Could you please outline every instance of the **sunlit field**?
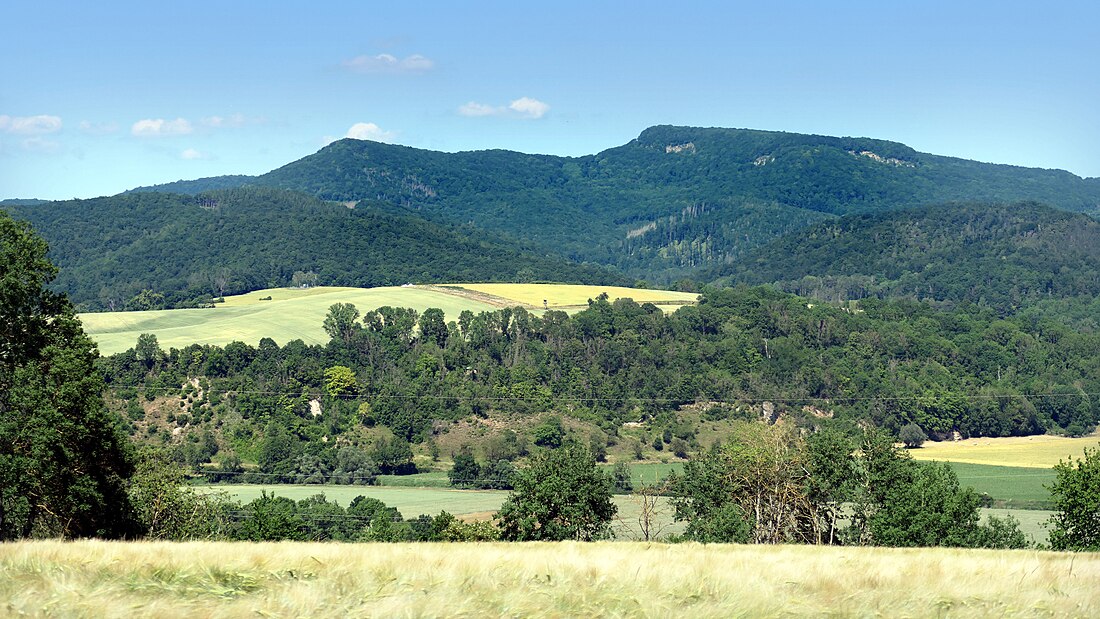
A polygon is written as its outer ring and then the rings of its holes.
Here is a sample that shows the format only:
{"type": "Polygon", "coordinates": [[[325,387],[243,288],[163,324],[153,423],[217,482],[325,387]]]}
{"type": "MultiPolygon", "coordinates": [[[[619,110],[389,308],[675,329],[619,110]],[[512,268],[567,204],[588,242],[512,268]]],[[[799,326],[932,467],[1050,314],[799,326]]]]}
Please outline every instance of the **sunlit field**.
{"type": "Polygon", "coordinates": [[[947,461],[964,463],[1033,468],[1051,468],[1060,461],[1072,457],[1081,457],[1085,448],[1098,448],[1100,440],[1097,436],[1070,438],[1047,435],[1038,436],[969,439],[960,441],[927,442],[920,448],[909,451],[914,459],[947,461]]]}
{"type": "Polygon", "coordinates": [[[285,497],[298,501],[322,493],[329,500],[347,508],[355,497],[362,495],[380,500],[389,506],[397,508],[405,518],[414,518],[420,515],[438,515],[442,510],[457,516],[498,510],[508,495],[507,491],[478,490],[426,487],[319,485],[294,485],[229,484],[196,487],[205,491],[225,491],[232,499],[247,503],[260,497],[262,492],[285,497]]]}
{"type": "Polygon", "coordinates": [[[256,345],[265,336],[282,345],[295,338],[310,344],[323,344],[329,340],[321,325],[330,306],[335,303],[353,303],[361,313],[383,306],[409,307],[421,312],[430,307],[443,309],[447,320],[456,320],[462,311],[492,311],[511,304],[543,308],[544,298],[552,309],[583,308],[588,300],[605,291],[613,298],[630,297],[641,302],[668,303],[666,311],[695,302],[697,295],[677,292],[611,287],[546,284],[462,284],[450,286],[421,286],[362,288],[331,287],[266,289],[228,297],[213,308],[91,313],[79,315],[85,329],[106,356],[132,348],[141,333],[155,334],[162,348],[183,347],[194,343],[220,345],[235,341],[256,345]]]}
{"type": "Polygon", "coordinates": [[[99,346],[101,353],[111,354],[132,348],[141,333],[155,333],[162,348],[183,347],[193,343],[223,345],[236,340],[255,345],[266,336],[281,345],[298,338],[309,344],[322,344],[328,341],[322,325],[329,308],[333,303],[353,303],[361,313],[386,305],[408,307],[422,311],[430,307],[442,308],[448,320],[456,319],[462,310],[477,312],[495,310],[494,306],[477,300],[413,287],[351,288],[318,288],[308,289],[269,289],[226,298],[226,302],[207,309],[184,309],[131,312],[92,313],[80,315],[86,331],[99,346]],[[270,295],[272,300],[259,300],[270,295]]]}
{"type": "Polygon", "coordinates": [[[8,616],[151,617],[624,617],[766,617],[789,616],[886,617],[1100,617],[1100,554],[934,549],[885,549],[796,546],[672,545],[637,543],[428,544],[63,542],[49,541],[0,544],[0,607],[8,616]]]}
{"type": "Polygon", "coordinates": [[[508,299],[537,308],[549,307],[551,309],[558,309],[587,306],[587,301],[606,292],[611,300],[619,298],[630,298],[639,303],[669,304],[673,306],[688,305],[697,302],[698,294],[660,290],[641,289],[611,286],[551,284],[476,283],[478,284],[455,284],[462,288],[508,299]]]}

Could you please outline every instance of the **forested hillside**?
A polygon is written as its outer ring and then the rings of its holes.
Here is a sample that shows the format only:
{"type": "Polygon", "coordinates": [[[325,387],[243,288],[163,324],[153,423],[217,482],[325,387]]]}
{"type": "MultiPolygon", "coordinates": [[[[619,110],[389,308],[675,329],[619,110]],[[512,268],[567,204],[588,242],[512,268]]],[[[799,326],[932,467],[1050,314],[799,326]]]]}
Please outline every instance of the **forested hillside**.
{"type": "MultiPolygon", "coordinates": [[[[1048,320],[999,319],[977,306],[945,312],[917,302],[868,300],[849,310],[807,303],[805,299],[763,288],[737,288],[708,291],[698,304],[667,315],[653,305],[597,299],[575,316],[552,310],[540,318],[520,308],[457,316],[390,308],[359,314],[341,310],[332,312],[325,327],[334,338],[324,347],[291,342],[281,348],[268,339],[258,345],[197,346],[163,351],[147,336],[136,349],[106,358],[101,366],[121,406],[143,439],[173,444],[182,458],[196,465],[222,451],[259,464],[263,472],[295,478],[302,466],[336,471],[341,445],[367,449],[363,427],[388,427],[401,443],[428,441],[455,419],[523,420],[550,413],[585,421],[600,429],[595,440],[615,443],[625,422],[642,422],[649,438],[680,438],[684,449],[698,449],[694,427],[679,416],[686,405],[710,420],[783,416],[808,427],[828,422],[850,428],[865,420],[893,432],[912,422],[930,433],[994,436],[1090,432],[1100,415],[1094,395],[1100,391],[1100,332],[1081,333],[1048,320]],[[172,412],[165,428],[148,425],[142,402],[158,399],[172,412]]],[[[510,438],[539,443],[537,434],[510,438]]]]}
{"type": "Polygon", "coordinates": [[[555,281],[610,284],[624,281],[600,267],[573,264],[560,257],[528,249],[468,227],[429,223],[415,216],[384,212],[363,202],[352,208],[295,192],[255,187],[213,191],[193,196],[162,193],[134,193],[105,198],[53,203],[10,209],[15,216],[25,218],[49,241],[51,258],[62,268],[54,286],[85,309],[152,309],[208,303],[214,297],[269,287],[291,285],[297,272],[302,283],[364,287],[438,281],[555,281]]]}
{"type": "Polygon", "coordinates": [[[973,302],[987,305],[1004,314],[1044,300],[1100,296],[1100,223],[1088,216],[1060,211],[1035,203],[1006,204],[968,203],[850,216],[818,224],[763,246],[741,262],[717,271],[727,282],[774,283],[784,290],[831,301],[877,297],[901,297],[951,303],[973,302]]]}
{"type": "Polygon", "coordinates": [[[1100,186],[1095,179],[1082,179],[1066,172],[989,164],[920,153],[902,144],[865,138],[843,138],[750,130],[659,126],[645,130],[635,141],[594,155],[574,158],[524,154],[501,150],[445,153],[352,139],[339,140],[319,152],[258,177],[222,177],[167,185],[171,190],[196,191],[226,184],[252,184],[299,190],[327,200],[373,200],[406,207],[434,221],[466,223],[533,242],[568,258],[617,266],[627,274],[657,282],[673,281],[703,267],[730,263],[775,238],[821,220],[837,216],[961,200],[1007,201],[1036,200],[1066,211],[1100,214],[1100,186]]]}

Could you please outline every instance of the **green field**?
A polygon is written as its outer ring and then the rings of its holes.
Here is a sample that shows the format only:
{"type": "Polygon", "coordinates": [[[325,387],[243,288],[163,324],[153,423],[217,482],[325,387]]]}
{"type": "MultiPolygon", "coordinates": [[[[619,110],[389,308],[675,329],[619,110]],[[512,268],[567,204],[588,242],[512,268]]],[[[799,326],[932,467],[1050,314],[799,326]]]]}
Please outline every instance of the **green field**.
{"type": "Polygon", "coordinates": [[[477,312],[494,310],[494,306],[477,300],[414,287],[352,288],[318,288],[304,290],[284,289],[270,289],[227,298],[226,302],[211,309],[188,309],[80,314],[86,331],[98,345],[102,354],[112,354],[132,348],[141,333],[155,333],[162,348],[181,348],[193,343],[223,345],[236,340],[256,346],[261,338],[270,337],[280,345],[299,338],[308,344],[323,344],[329,340],[321,326],[329,308],[333,303],[353,303],[362,313],[385,305],[409,307],[422,311],[430,307],[442,308],[448,319],[455,319],[462,310],[477,312]],[[258,300],[272,295],[270,302],[258,300]]]}
{"type": "Polygon", "coordinates": [[[112,542],[84,540],[0,543],[0,615],[46,617],[518,617],[1100,617],[1100,554],[930,548],[910,549],[767,545],[763,546],[631,543],[338,543],[112,542]]]}
{"type": "Polygon", "coordinates": [[[442,511],[461,516],[495,511],[500,508],[508,493],[504,491],[482,491],[441,488],[422,488],[391,486],[290,485],[289,485],[231,484],[215,486],[196,486],[203,491],[225,491],[234,499],[246,503],[260,497],[262,492],[271,493],[298,501],[323,492],[327,499],[345,507],[356,497],[362,495],[380,500],[389,506],[397,508],[405,518],[414,518],[420,515],[435,515],[442,511]]]}
{"type": "Polygon", "coordinates": [[[141,333],[155,333],[162,348],[181,348],[193,343],[219,345],[238,340],[255,346],[261,338],[269,337],[281,345],[298,338],[309,344],[323,344],[329,341],[321,326],[329,307],[335,303],[353,303],[362,313],[382,306],[409,307],[421,311],[431,307],[442,309],[448,320],[455,320],[464,309],[474,312],[491,311],[511,303],[542,308],[542,299],[556,299],[549,307],[575,307],[605,291],[615,297],[630,296],[640,301],[691,303],[697,295],[664,291],[610,287],[545,284],[464,284],[454,286],[421,286],[365,288],[318,287],[306,289],[280,288],[263,290],[227,297],[213,308],[94,313],[80,314],[85,330],[105,355],[124,351],[134,346],[141,333]]]}
{"type": "Polygon", "coordinates": [[[1007,507],[1016,505],[1024,507],[1047,505],[1051,500],[1050,492],[1043,486],[1053,483],[1055,476],[1053,470],[1022,467],[1010,467],[952,462],[951,466],[955,471],[962,486],[970,486],[980,493],[987,494],[1007,507]]]}

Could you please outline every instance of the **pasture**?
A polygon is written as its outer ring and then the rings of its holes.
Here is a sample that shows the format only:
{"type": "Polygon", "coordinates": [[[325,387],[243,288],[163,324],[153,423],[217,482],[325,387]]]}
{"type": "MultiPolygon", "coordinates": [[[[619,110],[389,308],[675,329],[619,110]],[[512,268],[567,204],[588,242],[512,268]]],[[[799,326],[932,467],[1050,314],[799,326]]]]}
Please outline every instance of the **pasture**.
{"type": "Polygon", "coordinates": [[[933,460],[1013,467],[1040,468],[1053,468],[1059,461],[1074,457],[1081,458],[1085,448],[1097,448],[1100,444],[1100,437],[1094,436],[1071,438],[1048,435],[1035,436],[967,439],[959,441],[925,442],[921,448],[910,450],[912,457],[919,460],[933,460]]]}
{"type": "MultiPolygon", "coordinates": [[[[465,490],[434,487],[371,486],[307,485],[232,485],[196,485],[197,490],[208,492],[226,492],[232,499],[247,503],[261,496],[265,492],[298,501],[322,493],[330,500],[345,507],[356,497],[361,495],[378,499],[399,511],[407,520],[422,515],[433,516],[445,511],[465,519],[487,519],[500,508],[508,495],[508,491],[486,490],[465,490]]],[[[629,495],[614,495],[613,500],[618,508],[618,516],[611,526],[617,539],[633,540],[642,536],[639,519],[643,512],[640,498],[629,495]]],[[[651,511],[652,521],[663,538],[673,533],[682,533],[686,524],[673,522],[673,510],[663,497],[651,511]]]]}
{"type": "Polygon", "coordinates": [[[1054,470],[1023,467],[1010,467],[954,462],[949,463],[959,477],[960,485],[973,487],[977,492],[986,494],[1008,506],[1030,506],[1045,505],[1051,501],[1050,493],[1045,486],[1052,484],[1055,478],[1054,470]]]}
{"type": "Polygon", "coordinates": [[[969,550],[621,543],[560,543],[398,544],[45,541],[25,541],[0,545],[0,609],[10,616],[137,617],[498,617],[670,617],[776,617],[780,616],[883,617],[965,617],[1100,616],[1100,554],[969,550]]]}
{"type": "Polygon", "coordinates": [[[497,511],[508,495],[507,491],[487,491],[429,487],[375,486],[230,484],[226,485],[195,486],[201,491],[223,491],[228,493],[232,499],[247,503],[261,496],[262,491],[298,501],[322,493],[331,501],[346,507],[359,495],[379,499],[387,505],[398,509],[405,518],[414,518],[420,515],[436,515],[443,510],[457,516],[497,511]]]}

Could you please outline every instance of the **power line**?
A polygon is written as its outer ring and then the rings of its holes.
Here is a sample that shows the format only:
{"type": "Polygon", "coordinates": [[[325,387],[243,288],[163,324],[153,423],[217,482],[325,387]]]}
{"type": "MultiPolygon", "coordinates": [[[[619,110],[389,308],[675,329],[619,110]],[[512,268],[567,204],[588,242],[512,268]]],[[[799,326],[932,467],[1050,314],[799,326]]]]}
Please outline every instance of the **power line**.
{"type": "MultiPolygon", "coordinates": [[[[849,396],[841,395],[829,397],[751,397],[731,399],[710,399],[697,401],[693,398],[621,397],[537,396],[446,395],[424,394],[374,394],[363,396],[341,394],[327,396],[341,400],[425,400],[448,401],[497,401],[540,402],[546,400],[563,402],[634,402],[668,403],[694,401],[699,404],[721,404],[732,405],[745,404],[818,402],[827,404],[878,401],[911,401],[931,399],[959,398],[969,400],[997,400],[1022,398],[1031,399],[1085,397],[1091,398],[1100,396],[1100,392],[993,394],[947,392],[935,395],[893,396],[849,396]]],[[[214,393],[228,396],[243,395],[271,395],[298,398],[312,393],[259,390],[211,389],[202,390],[204,394],[214,393]]],[[[148,391],[172,392],[180,389],[172,387],[149,387],[138,385],[124,385],[110,384],[115,389],[142,389],[148,391]]]]}

